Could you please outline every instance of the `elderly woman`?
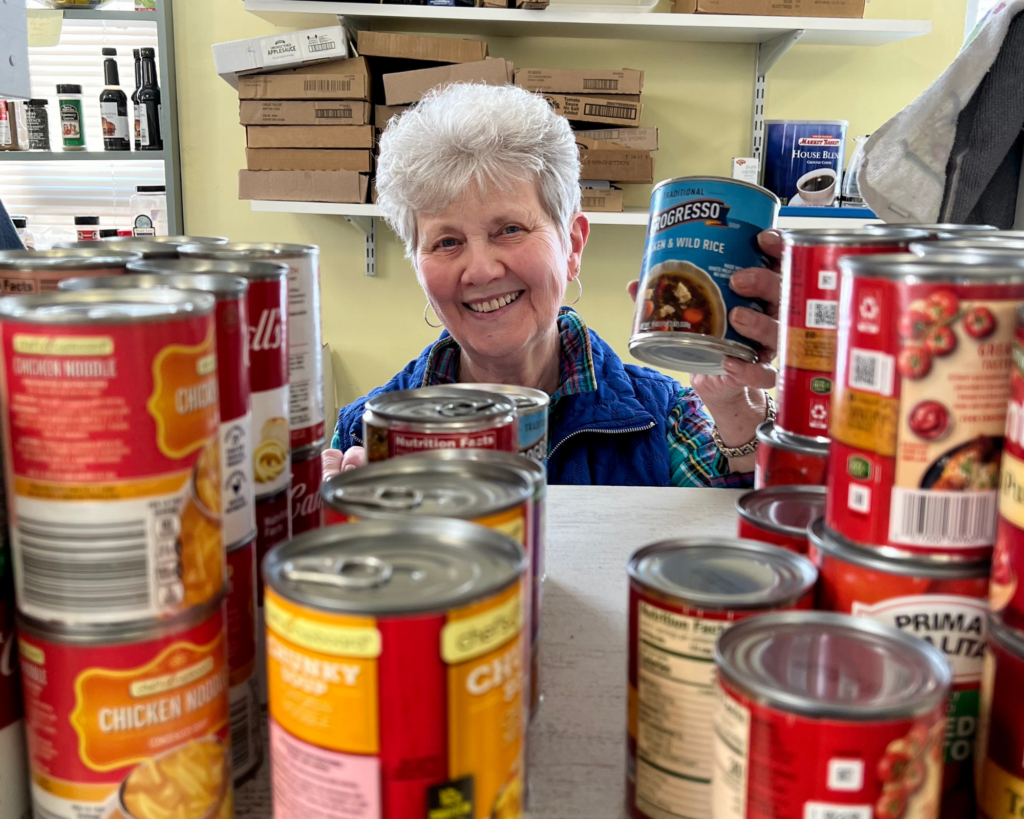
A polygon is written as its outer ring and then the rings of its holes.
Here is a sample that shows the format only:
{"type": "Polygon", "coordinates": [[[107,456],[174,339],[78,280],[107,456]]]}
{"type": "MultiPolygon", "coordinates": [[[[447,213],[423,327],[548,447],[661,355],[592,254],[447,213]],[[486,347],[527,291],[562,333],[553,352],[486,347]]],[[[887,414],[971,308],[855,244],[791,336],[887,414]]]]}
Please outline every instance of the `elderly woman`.
{"type": "MultiPolygon", "coordinates": [[[[763,346],[760,364],[726,358],[723,376],[693,376],[691,389],[651,369],[624,363],[573,309],[560,306],[569,287],[582,293],[581,265],[590,227],[581,209],[580,162],[570,125],[539,96],[518,88],[457,84],[432,92],[413,109],[392,120],[382,137],[377,176],[378,201],[386,219],[402,239],[428,301],[446,331],[401,372],[367,397],[394,390],[460,382],[499,383],[537,388],[551,395],[549,482],[571,484],[737,487],[750,484],[756,427],[773,411],[766,390],[775,385],[775,373],[767,362],[774,356],[778,327],[774,317],[743,308],[734,309],[729,318],[736,330],[763,346]]],[[[365,464],[361,425],[366,397],[340,410],[332,445],[324,460],[327,474],[365,464]]],[[[777,315],[779,274],[760,268],[736,272],[729,283],[738,294],[764,299],[771,315],[777,315]]],[[[780,237],[770,232],[761,236],[762,249],[776,255],[780,237]]],[[[628,288],[635,299],[636,282],[628,288]]]]}

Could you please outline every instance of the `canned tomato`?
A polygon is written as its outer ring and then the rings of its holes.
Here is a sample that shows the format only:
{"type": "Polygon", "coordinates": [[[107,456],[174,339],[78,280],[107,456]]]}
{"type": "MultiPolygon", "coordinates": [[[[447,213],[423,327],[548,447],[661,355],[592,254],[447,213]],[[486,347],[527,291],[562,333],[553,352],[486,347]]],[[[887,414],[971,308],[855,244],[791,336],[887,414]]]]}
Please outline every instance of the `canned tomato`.
{"type": "Polygon", "coordinates": [[[460,520],[422,519],[368,522],[305,533],[271,554],[265,564],[271,760],[275,819],[293,819],[313,815],[344,816],[355,803],[366,816],[395,819],[417,816],[454,816],[476,819],[521,816],[525,773],[524,755],[526,642],[522,635],[527,568],[521,546],[495,531],[460,520]]]}
{"type": "Polygon", "coordinates": [[[817,229],[786,231],[783,235],[781,322],[780,350],[784,352],[780,360],[776,428],[790,434],[827,439],[829,424],[829,409],[835,360],[836,327],[839,290],[839,258],[851,255],[898,252],[907,248],[911,241],[925,239],[926,233],[893,229],[876,228],[872,230],[817,229]]]}
{"type": "Polygon", "coordinates": [[[829,447],[827,440],[790,435],[780,432],[770,420],[760,424],[756,432],[758,443],[755,458],[754,486],[758,489],[769,486],[812,485],[825,485],[829,447]]]}
{"type": "Polygon", "coordinates": [[[381,394],[368,400],[363,418],[363,431],[368,460],[372,462],[437,449],[479,449],[518,452],[518,436],[515,403],[511,398],[491,393],[447,386],[436,386],[381,394]]]}
{"type": "Polygon", "coordinates": [[[540,390],[524,387],[490,383],[458,383],[447,385],[451,388],[483,391],[489,393],[496,393],[512,399],[515,406],[518,428],[518,453],[541,463],[547,462],[548,453],[548,413],[550,405],[550,398],[547,393],[540,390]]]}
{"type": "Polygon", "coordinates": [[[764,312],[761,302],[739,296],[728,286],[732,273],[744,268],[767,266],[757,241],[758,233],[775,226],[780,206],[778,197],[757,185],[719,177],[686,177],[661,181],[652,191],[651,212],[641,272],[632,333],[629,346],[631,354],[645,363],[693,373],[721,373],[723,357],[730,356],[752,362],[758,358],[754,343],[739,334],[729,325],[728,314],[736,305],[764,312]]]}
{"type": "Polygon", "coordinates": [[[817,819],[842,816],[860,819],[936,819],[939,813],[945,711],[951,680],[949,665],[940,651],[925,642],[871,620],[824,612],[783,612],[754,617],[724,632],[715,648],[719,700],[714,721],[713,752],[714,778],[713,815],[715,819],[817,819]]]}
{"type": "Polygon", "coordinates": [[[317,444],[310,447],[291,451],[292,480],[291,499],[292,534],[297,535],[309,530],[319,528],[322,524],[322,497],[320,491],[322,476],[322,444],[317,444]]]}
{"type": "Polygon", "coordinates": [[[10,297],[0,300],[0,330],[3,346],[3,404],[15,577],[19,610],[32,617],[65,623],[110,623],[169,616],[213,599],[224,587],[224,554],[217,493],[219,487],[217,365],[213,296],[203,293],[169,290],[98,290],[85,292],[10,297]]]}
{"type": "Polygon", "coordinates": [[[808,550],[807,526],[813,521],[821,517],[824,511],[825,499],[825,488],[816,486],[774,486],[747,492],[736,501],[738,516],[738,536],[776,545],[801,554],[806,554],[808,550]]]}
{"type": "Polygon", "coordinates": [[[319,247],[312,245],[265,243],[230,243],[222,245],[199,244],[179,247],[179,252],[183,257],[239,261],[262,261],[288,264],[289,269],[287,298],[290,401],[290,448],[295,449],[306,447],[322,441],[325,433],[324,418],[323,377],[321,353],[322,345],[319,270],[319,247]]]}
{"type": "Polygon", "coordinates": [[[25,617],[18,619],[33,804],[36,816],[51,819],[82,819],[88,817],[151,819],[161,815],[229,819],[234,815],[228,740],[228,680],[222,595],[204,605],[168,621],[136,623],[128,628],[97,627],[73,630],[52,630],[45,623],[25,617]]]}
{"type": "Polygon", "coordinates": [[[734,622],[775,609],[812,608],[816,570],[806,558],[768,544],[739,540],[700,539],[663,541],[641,548],[629,560],[628,734],[627,739],[627,811],[631,819],[663,819],[684,814],[694,819],[711,817],[712,779],[711,737],[714,688],[713,648],[718,637],[734,622]]]}
{"type": "Polygon", "coordinates": [[[216,448],[220,463],[219,469],[220,485],[197,482],[197,492],[204,507],[222,518],[224,544],[229,546],[253,538],[255,530],[252,463],[252,423],[249,362],[247,353],[248,323],[246,300],[248,284],[244,278],[219,274],[141,274],[130,271],[124,276],[71,279],[60,283],[60,290],[129,289],[167,289],[200,291],[212,294],[216,300],[215,314],[220,432],[216,448]]]}
{"type": "Polygon", "coordinates": [[[124,273],[128,263],[140,259],[142,254],[96,246],[97,242],[87,242],[87,248],[45,250],[41,251],[0,251],[0,296],[47,293],[57,291],[59,282],[69,278],[118,275],[124,273]]]}
{"type": "Polygon", "coordinates": [[[927,557],[894,558],[844,543],[827,530],[821,518],[810,526],[811,557],[820,571],[817,605],[820,610],[847,613],[871,618],[922,639],[939,648],[952,665],[953,685],[948,705],[943,754],[945,765],[943,777],[943,814],[950,816],[963,816],[973,805],[973,753],[979,706],[979,696],[987,628],[988,561],[951,563],[927,557]]]}
{"type": "Polygon", "coordinates": [[[935,261],[907,254],[844,257],[835,391],[833,395],[826,524],[848,540],[871,547],[945,556],[952,560],[974,560],[988,557],[995,539],[998,477],[1008,397],[1015,308],[1024,296],[1024,268],[991,264],[965,266],[952,260],[935,261]]]}
{"type": "Polygon", "coordinates": [[[975,773],[977,789],[978,815],[984,819],[1017,819],[1024,796],[1024,700],[1020,695],[1024,684],[1024,634],[1006,624],[998,614],[991,614],[989,624],[989,637],[984,666],[981,703],[981,715],[975,759],[975,773]]]}
{"type": "Polygon", "coordinates": [[[257,678],[256,547],[254,538],[230,548],[227,553],[228,589],[226,612],[227,651],[230,689],[229,696],[230,738],[233,778],[237,783],[256,770],[262,760],[261,715],[257,678]]]}

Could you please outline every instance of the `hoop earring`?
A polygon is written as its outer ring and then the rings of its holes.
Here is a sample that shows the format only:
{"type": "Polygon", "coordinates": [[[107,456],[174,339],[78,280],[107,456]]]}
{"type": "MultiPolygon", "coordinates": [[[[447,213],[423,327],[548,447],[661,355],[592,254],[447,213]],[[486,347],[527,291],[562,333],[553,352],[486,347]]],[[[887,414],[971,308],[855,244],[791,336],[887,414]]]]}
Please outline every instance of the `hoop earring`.
{"type": "Polygon", "coordinates": [[[577,297],[571,302],[567,302],[568,305],[573,305],[577,304],[580,300],[582,296],[583,289],[582,284],[578,275],[574,280],[577,283],[579,290],[577,297]]]}
{"type": "Polygon", "coordinates": [[[430,309],[430,305],[429,300],[424,308],[423,314],[423,318],[426,324],[433,329],[437,329],[443,326],[443,322],[435,325],[430,322],[427,316],[428,310],[430,309]]]}

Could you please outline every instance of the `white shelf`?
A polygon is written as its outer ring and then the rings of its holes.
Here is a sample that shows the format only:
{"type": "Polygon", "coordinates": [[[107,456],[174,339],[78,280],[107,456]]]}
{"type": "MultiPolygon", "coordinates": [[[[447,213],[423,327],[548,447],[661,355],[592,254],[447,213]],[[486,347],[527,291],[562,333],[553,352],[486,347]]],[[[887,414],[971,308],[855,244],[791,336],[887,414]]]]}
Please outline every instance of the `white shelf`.
{"type": "Polygon", "coordinates": [[[29,162],[52,161],[56,162],[75,161],[116,161],[120,162],[131,161],[164,161],[165,157],[164,151],[41,151],[2,151],[0,155],[0,161],[21,162],[29,162]]]}
{"type": "Polygon", "coordinates": [[[246,10],[275,22],[275,15],[302,13],[339,15],[356,28],[385,31],[430,32],[485,36],[524,36],[737,43],[763,43],[795,31],[803,31],[800,44],[824,45],[878,46],[928,34],[932,29],[929,21],[655,13],[582,12],[555,6],[543,10],[497,9],[333,2],[329,0],[245,0],[246,10]]]}

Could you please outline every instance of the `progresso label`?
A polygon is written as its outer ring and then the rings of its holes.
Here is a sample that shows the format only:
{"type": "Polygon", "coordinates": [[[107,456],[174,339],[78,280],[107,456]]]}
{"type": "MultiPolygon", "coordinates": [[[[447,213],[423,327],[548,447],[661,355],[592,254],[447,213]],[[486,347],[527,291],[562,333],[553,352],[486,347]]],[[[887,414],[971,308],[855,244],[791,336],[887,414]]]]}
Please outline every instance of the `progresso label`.
{"type": "Polygon", "coordinates": [[[779,197],[783,205],[798,206],[834,206],[840,197],[846,133],[848,122],[844,121],[802,121],[774,120],[765,122],[763,165],[763,186],[779,197]]]}

